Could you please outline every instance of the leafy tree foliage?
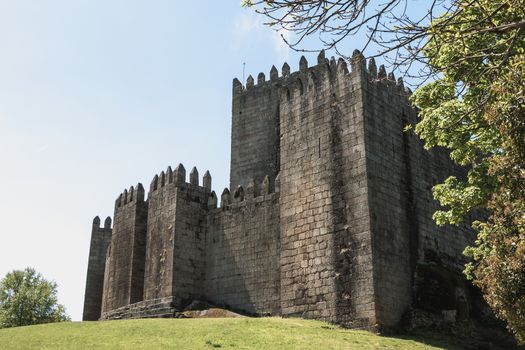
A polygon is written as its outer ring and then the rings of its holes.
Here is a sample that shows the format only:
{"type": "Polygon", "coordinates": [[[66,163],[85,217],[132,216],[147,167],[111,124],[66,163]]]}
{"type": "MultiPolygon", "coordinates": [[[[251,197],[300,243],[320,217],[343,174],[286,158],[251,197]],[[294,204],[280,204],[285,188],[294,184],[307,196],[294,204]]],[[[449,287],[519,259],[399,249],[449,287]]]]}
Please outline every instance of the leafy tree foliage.
{"type": "Polygon", "coordinates": [[[482,290],[486,300],[498,316],[507,321],[509,327],[521,342],[525,342],[525,84],[525,45],[524,26],[517,24],[525,20],[525,1],[493,1],[485,0],[466,7],[467,1],[461,1],[454,13],[448,13],[435,20],[438,29],[430,28],[428,42],[424,51],[431,69],[440,74],[439,78],[417,90],[413,96],[414,104],[420,108],[420,121],[415,130],[426,142],[426,147],[441,146],[449,148],[454,161],[469,168],[468,179],[448,178],[444,183],[433,187],[434,196],[444,208],[433,215],[437,224],[458,223],[466,213],[479,208],[487,209],[488,219],[473,223],[479,234],[476,243],[464,252],[474,259],[466,268],[466,273],[482,290]],[[455,22],[444,30],[439,26],[458,13],[455,22]]]}
{"type": "Polygon", "coordinates": [[[500,131],[501,143],[487,161],[487,173],[483,176],[496,183],[493,193],[489,194],[486,205],[491,214],[488,221],[476,223],[479,232],[475,247],[466,248],[466,252],[475,261],[467,266],[466,272],[483,291],[486,299],[500,318],[505,319],[520,341],[525,343],[525,167],[525,84],[525,60],[523,56],[513,60],[510,64],[511,70],[491,86],[491,92],[495,95],[485,110],[485,117],[490,126],[500,131]]]}
{"type": "Polygon", "coordinates": [[[27,268],[24,270],[16,270],[9,273],[0,281],[0,328],[21,326],[64,321],[70,320],[65,311],[65,307],[57,303],[57,296],[56,283],[45,280],[41,275],[31,268],[27,268]]]}
{"type": "Polygon", "coordinates": [[[289,45],[295,49],[307,35],[318,33],[325,47],[336,49],[345,37],[362,29],[368,31],[368,39],[381,47],[379,54],[393,54],[393,66],[405,64],[408,70],[415,61],[424,63],[427,72],[421,77],[431,78],[427,85],[420,85],[412,97],[412,102],[420,109],[420,120],[414,131],[425,141],[425,147],[441,146],[450,149],[452,160],[469,169],[467,179],[450,178],[433,188],[433,194],[444,208],[433,215],[438,224],[457,224],[472,210],[482,210],[486,219],[473,223],[478,232],[477,242],[464,251],[473,259],[465,271],[483,291],[485,298],[498,316],[503,319],[521,342],[525,342],[525,82],[525,0],[436,0],[428,2],[428,12],[420,18],[410,18],[404,10],[411,1],[405,0],[374,2],[367,0],[321,1],[297,0],[251,1],[258,12],[268,16],[270,25],[295,32],[297,40],[289,45]]]}

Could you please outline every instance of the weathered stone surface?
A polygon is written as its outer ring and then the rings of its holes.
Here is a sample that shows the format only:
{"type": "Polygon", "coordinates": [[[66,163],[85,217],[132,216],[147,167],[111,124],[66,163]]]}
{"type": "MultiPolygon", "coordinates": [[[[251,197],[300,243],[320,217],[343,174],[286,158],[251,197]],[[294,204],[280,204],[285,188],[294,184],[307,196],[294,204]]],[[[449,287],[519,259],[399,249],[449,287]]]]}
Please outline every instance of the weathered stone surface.
{"type": "Polygon", "coordinates": [[[206,293],[207,299],[218,305],[255,314],[269,314],[276,315],[280,314],[280,308],[279,301],[280,297],[279,250],[279,198],[275,193],[232,204],[224,210],[218,209],[210,212],[208,216],[208,231],[206,245],[206,293]]]}
{"type": "Polygon", "coordinates": [[[104,275],[106,260],[106,253],[111,242],[112,233],[111,224],[111,219],[107,217],[104,227],[100,228],[100,219],[97,215],[93,221],[90,246],[88,265],[83,313],[83,321],[89,321],[98,320],[101,315],[101,310],[103,293],[104,275]]]}
{"type": "Polygon", "coordinates": [[[132,186],[129,191],[125,190],[119,197],[115,203],[114,228],[112,233],[111,244],[107,258],[106,268],[107,280],[102,306],[102,312],[114,309],[143,300],[144,272],[144,261],[146,242],[146,222],[148,210],[148,206],[144,199],[145,195],[143,186],[139,183],[136,189],[132,186]]]}
{"type": "Polygon", "coordinates": [[[256,85],[250,75],[245,88],[236,78],[233,82],[232,139],[230,186],[222,192],[220,201],[212,190],[210,173],[206,172],[200,187],[197,169],[191,170],[188,183],[183,165],[153,177],[147,201],[129,201],[138,191],[125,191],[116,203],[113,236],[109,227],[101,237],[98,228],[93,230],[85,305],[89,318],[180,317],[180,311],[195,299],[253,314],[295,316],[325,320],[350,327],[373,329],[396,327],[407,310],[418,307],[448,319],[462,319],[474,311],[468,284],[460,275],[464,261],[462,250],[475,236],[467,228],[437,227],[432,220],[432,214],[438,207],[430,192],[431,186],[452,174],[464,174],[463,169],[455,168],[444,150],[425,151],[415,135],[403,131],[406,124],[416,122],[416,112],[410,106],[402,84],[371,60],[367,66],[362,54],[356,50],[350,61],[327,59],[321,53],[315,66],[310,68],[303,57],[298,72],[291,73],[288,65],[284,64],[282,75],[273,67],[268,81],[259,73],[256,85]]]}
{"type": "Polygon", "coordinates": [[[246,188],[252,179],[261,184],[266,174],[274,179],[279,169],[279,115],[278,111],[279,101],[279,91],[274,84],[279,83],[284,79],[274,77],[274,82],[260,82],[256,86],[248,85],[246,90],[234,90],[232,105],[232,135],[231,139],[232,145],[231,151],[230,188],[232,192],[240,185],[246,188]]]}
{"type": "MultiPolygon", "coordinates": [[[[209,189],[190,183],[171,183],[150,192],[148,196],[147,238],[145,262],[144,295],[145,300],[176,296],[176,302],[181,304],[184,300],[203,297],[203,283],[204,279],[206,218],[210,193],[209,189]]],[[[183,180],[182,176],[179,180],[183,180]]]]}
{"type": "MultiPolygon", "coordinates": [[[[408,307],[420,297],[413,301],[414,281],[417,275],[421,279],[428,275],[421,271],[422,266],[433,265],[456,275],[456,278],[446,277],[438,281],[434,288],[443,288],[442,293],[454,293],[454,288],[467,289],[466,281],[460,277],[465,261],[462,252],[465,246],[473,241],[475,237],[474,233],[465,227],[437,226],[432,219],[432,213],[440,207],[432,198],[431,187],[453,174],[464,175],[464,170],[454,166],[447,153],[441,149],[425,151],[422,143],[413,133],[403,132],[405,125],[416,123],[417,113],[407,103],[404,91],[394,86],[388,79],[368,84],[364,92],[364,117],[365,141],[367,146],[366,159],[367,163],[371,226],[374,261],[374,288],[377,294],[376,306],[378,322],[387,328],[397,324],[408,307]]],[[[458,301],[452,301],[442,307],[454,309],[458,301]]]]}

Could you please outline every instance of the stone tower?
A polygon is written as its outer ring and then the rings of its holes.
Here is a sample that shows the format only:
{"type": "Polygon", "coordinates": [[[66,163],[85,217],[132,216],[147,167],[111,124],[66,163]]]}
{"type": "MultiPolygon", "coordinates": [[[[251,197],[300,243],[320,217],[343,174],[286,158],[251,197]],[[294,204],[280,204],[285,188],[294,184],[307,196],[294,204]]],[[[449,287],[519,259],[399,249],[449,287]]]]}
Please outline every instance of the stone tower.
{"type": "Polygon", "coordinates": [[[106,254],[105,286],[103,294],[102,312],[120,307],[143,300],[144,274],[144,260],[146,241],[146,220],[148,212],[148,206],[144,199],[145,194],[143,186],[139,183],[136,188],[132,187],[121,194],[115,202],[114,227],[112,234],[111,244],[106,254]]]}
{"type": "Polygon", "coordinates": [[[83,321],[91,321],[98,320],[101,315],[101,311],[106,259],[106,254],[112,239],[111,218],[109,217],[105,219],[104,227],[100,227],[100,219],[98,216],[94,218],[92,226],[88,265],[83,314],[83,321]]]}

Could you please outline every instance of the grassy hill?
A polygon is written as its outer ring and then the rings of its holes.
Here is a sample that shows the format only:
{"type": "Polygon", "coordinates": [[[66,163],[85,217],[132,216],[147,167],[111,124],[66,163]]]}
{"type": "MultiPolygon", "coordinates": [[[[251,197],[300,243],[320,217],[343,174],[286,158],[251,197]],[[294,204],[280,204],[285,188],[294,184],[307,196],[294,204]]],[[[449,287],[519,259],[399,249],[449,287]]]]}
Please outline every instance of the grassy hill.
{"type": "Polygon", "coordinates": [[[0,330],[0,349],[316,349],[343,349],[347,350],[360,349],[401,349],[405,350],[434,349],[458,349],[441,340],[431,339],[406,339],[387,337],[381,337],[365,331],[345,330],[323,322],[294,319],[266,318],[229,318],[215,319],[205,318],[203,319],[156,319],[92,322],[71,322],[5,329],[0,330]]]}

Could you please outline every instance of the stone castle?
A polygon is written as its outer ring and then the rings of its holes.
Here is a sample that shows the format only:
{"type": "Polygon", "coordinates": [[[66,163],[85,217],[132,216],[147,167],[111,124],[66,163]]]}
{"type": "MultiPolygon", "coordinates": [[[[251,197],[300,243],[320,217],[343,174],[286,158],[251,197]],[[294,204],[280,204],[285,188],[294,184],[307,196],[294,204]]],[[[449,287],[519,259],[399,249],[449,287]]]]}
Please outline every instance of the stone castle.
{"type": "Polygon", "coordinates": [[[461,174],[462,170],[455,167],[444,150],[426,151],[416,136],[404,131],[405,125],[415,123],[417,114],[408,101],[409,90],[372,59],[366,63],[361,53],[355,50],[349,68],[344,60],[327,59],[322,51],[315,66],[309,68],[305,57],[300,58],[299,71],[292,73],[285,62],[281,75],[273,66],[268,79],[260,72],[255,83],[250,75],[244,87],[238,79],[233,79],[230,186],[217,197],[208,171],[200,181],[197,169],[191,170],[188,182],[184,167],[169,168],[153,178],[146,198],[142,184],[124,191],[116,200],[113,227],[109,217],[101,228],[98,216],[93,223],[83,318],[87,320],[146,317],[173,317],[195,299],[253,315],[276,315],[324,320],[349,327],[384,329],[397,327],[406,311],[415,308],[459,318],[475,313],[474,291],[460,275],[465,261],[461,251],[476,237],[467,227],[437,227],[431,218],[438,205],[432,198],[431,187],[453,174],[461,174]]]}

